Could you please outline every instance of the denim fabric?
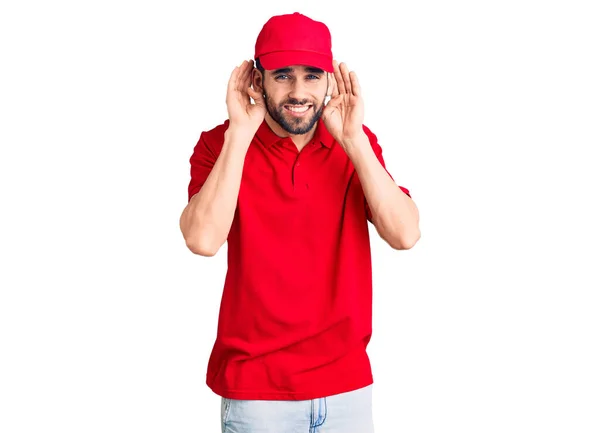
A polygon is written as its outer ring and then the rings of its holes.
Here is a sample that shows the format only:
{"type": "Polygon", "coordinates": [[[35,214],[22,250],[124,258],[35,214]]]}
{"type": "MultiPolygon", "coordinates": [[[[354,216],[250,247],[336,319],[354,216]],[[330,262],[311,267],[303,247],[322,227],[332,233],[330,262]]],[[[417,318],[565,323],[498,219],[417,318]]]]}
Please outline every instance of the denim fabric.
{"type": "Polygon", "coordinates": [[[221,407],[221,424],[223,433],[373,433],[372,402],[372,385],[360,389],[327,397],[308,400],[298,400],[294,401],[286,400],[279,401],[269,400],[242,400],[222,398],[221,407]]]}

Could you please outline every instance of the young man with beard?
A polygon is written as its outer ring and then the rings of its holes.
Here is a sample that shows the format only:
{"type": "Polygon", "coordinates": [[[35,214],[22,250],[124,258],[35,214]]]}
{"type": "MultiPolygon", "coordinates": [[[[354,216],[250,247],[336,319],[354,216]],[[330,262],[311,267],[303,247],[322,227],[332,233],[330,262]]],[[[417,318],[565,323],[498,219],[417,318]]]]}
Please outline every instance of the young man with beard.
{"type": "Polygon", "coordinates": [[[363,124],[363,102],[357,76],[344,65],[333,61],[330,32],[325,24],[297,13],[272,17],[262,28],[255,45],[256,69],[252,60],[244,62],[231,73],[226,99],[229,119],[215,128],[202,133],[191,157],[189,200],[179,222],[188,248],[197,255],[212,256],[228,241],[228,268],[222,296],[216,340],[208,364],[206,384],[222,398],[221,417],[223,432],[272,433],[311,432],[332,433],[373,432],[371,401],[372,372],[366,350],[371,337],[372,289],[371,259],[368,220],[374,225],[379,235],[394,249],[410,249],[420,237],[418,210],[407,189],[396,185],[386,168],[376,136],[363,124]]]}

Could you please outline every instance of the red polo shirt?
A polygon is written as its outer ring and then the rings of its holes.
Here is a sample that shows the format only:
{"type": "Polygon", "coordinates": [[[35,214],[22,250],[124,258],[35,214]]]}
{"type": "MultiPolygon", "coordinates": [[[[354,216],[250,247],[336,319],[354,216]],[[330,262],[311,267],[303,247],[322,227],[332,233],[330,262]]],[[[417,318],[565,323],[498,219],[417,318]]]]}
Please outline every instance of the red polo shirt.
{"type": "MultiPolygon", "coordinates": [[[[366,348],[372,333],[372,276],[370,242],[367,220],[370,214],[358,177],[348,156],[328,132],[321,119],[318,124],[314,139],[299,152],[291,139],[278,137],[264,121],[259,128],[248,150],[245,160],[237,207],[228,239],[228,268],[221,301],[216,340],[208,363],[206,383],[217,394],[226,398],[264,400],[303,400],[323,397],[353,390],[374,383],[366,348]]],[[[191,181],[189,185],[189,199],[198,192],[207,178],[223,146],[228,121],[202,134],[191,157],[191,181]]],[[[364,126],[374,151],[385,168],[381,149],[374,134],[364,126]]],[[[400,187],[409,197],[408,189],[400,187]]]]}

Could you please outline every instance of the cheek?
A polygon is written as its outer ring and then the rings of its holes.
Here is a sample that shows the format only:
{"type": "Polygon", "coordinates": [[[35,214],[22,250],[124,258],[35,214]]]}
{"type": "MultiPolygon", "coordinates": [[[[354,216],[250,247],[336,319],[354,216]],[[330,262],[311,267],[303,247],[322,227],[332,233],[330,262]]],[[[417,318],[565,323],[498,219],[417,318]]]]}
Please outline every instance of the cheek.
{"type": "Polygon", "coordinates": [[[284,100],[279,96],[278,95],[274,95],[270,93],[267,93],[268,96],[271,104],[276,107],[278,107],[282,105],[284,100]]]}
{"type": "Polygon", "coordinates": [[[319,106],[323,104],[326,98],[326,88],[322,89],[322,92],[316,93],[313,96],[316,103],[319,106]]]}
{"type": "Polygon", "coordinates": [[[326,83],[322,83],[324,84],[320,85],[318,90],[314,92],[314,97],[317,102],[322,103],[327,93],[328,88],[326,83]]]}
{"type": "Polygon", "coordinates": [[[281,100],[283,92],[282,92],[280,88],[277,88],[277,86],[265,86],[267,87],[263,87],[263,92],[266,93],[269,98],[275,102],[281,100]]]}

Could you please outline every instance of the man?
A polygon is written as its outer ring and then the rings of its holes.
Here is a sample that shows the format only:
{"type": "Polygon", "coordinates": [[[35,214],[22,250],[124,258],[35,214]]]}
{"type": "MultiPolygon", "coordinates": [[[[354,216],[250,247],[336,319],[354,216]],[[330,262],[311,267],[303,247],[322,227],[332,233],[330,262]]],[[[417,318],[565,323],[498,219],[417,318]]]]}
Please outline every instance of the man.
{"type": "Polygon", "coordinates": [[[222,296],[216,341],[207,368],[207,385],[220,397],[223,432],[273,433],[310,432],[333,433],[372,432],[371,388],[373,379],[366,347],[371,337],[372,281],[368,220],[372,222],[383,239],[395,249],[410,249],[420,237],[418,210],[406,188],[398,187],[387,171],[376,136],[363,123],[363,102],[357,76],[344,65],[333,61],[330,32],[325,24],[298,13],[271,17],[262,28],[255,45],[256,69],[252,60],[244,62],[231,73],[226,98],[229,119],[216,128],[202,133],[191,158],[189,201],[181,217],[180,226],[189,250],[203,256],[212,256],[228,241],[228,269],[222,296]]]}

